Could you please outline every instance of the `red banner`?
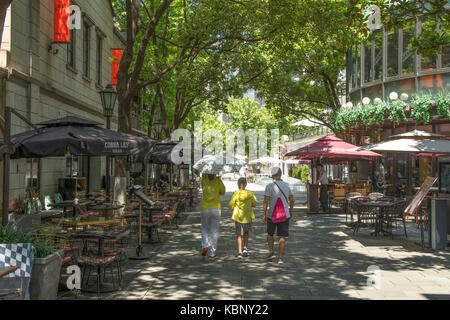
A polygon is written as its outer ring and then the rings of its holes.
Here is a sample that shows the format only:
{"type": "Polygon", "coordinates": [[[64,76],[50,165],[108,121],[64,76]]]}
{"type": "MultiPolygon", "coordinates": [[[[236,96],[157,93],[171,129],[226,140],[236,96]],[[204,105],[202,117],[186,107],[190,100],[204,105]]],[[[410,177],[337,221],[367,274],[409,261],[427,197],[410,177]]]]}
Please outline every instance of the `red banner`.
{"type": "Polygon", "coordinates": [[[70,42],[70,32],[68,24],[69,19],[69,15],[68,11],[70,6],[70,0],[54,0],[54,33],[53,42],[66,43],[70,42]]]}
{"type": "Polygon", "coordinates": [[[113,85],[117,85],[118,81],[117,77],[117,73],[119,69],[120,65],[120,63],[123,53],[123,49],[112,49],[112,83],[113,85]]]}

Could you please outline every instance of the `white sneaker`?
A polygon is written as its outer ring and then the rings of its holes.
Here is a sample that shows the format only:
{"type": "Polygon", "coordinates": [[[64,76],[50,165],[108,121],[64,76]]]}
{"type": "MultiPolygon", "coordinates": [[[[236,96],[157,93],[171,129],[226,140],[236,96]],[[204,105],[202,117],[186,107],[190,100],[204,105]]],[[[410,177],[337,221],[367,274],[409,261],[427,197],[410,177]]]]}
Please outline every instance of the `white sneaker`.
{"type": "Polygon", "coordinates": [[[284,260],[283,262],[282,258],[279,258],[278,260],[278,264],[284,264],[284,260]]]}

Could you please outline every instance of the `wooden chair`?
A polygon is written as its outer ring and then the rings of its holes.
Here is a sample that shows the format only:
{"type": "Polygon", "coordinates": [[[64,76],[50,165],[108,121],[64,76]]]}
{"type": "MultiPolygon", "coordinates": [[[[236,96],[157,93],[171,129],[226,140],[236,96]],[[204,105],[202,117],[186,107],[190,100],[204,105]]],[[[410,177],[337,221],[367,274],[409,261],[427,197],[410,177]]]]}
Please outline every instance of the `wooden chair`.
{"type": "Polygon", "coordinates": [[[367,194],[367,190],[364,188],[357,188],[356,191],[356,193],[360,193],[362,196],[366,196],[367,194]]]}
{"type": "Polygon", "coordinates": [[[345,197],[345,189],[341,188],[335,188],[333,192],[333,196],[331,202],[331,204],[333,204],[337,206],[342,208],[344,207],[345,197]]]}

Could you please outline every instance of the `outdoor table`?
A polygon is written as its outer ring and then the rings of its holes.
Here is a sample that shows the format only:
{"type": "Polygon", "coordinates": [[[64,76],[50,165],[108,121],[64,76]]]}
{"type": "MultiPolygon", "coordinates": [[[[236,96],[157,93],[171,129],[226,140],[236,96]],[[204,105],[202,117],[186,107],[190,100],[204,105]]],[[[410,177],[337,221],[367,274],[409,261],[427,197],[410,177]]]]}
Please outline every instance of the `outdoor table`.
{"type": "Polygon", "coordinates": [[[79,201],[76,205],[74,201],[75,200],[66,200],[59,203],[52,204],[52,207],[57,208],[62,208],[63,210],[63,214],[65,214],[67,208],[72,208],[73,216],[74,218],[76,215],[76,209],[83,210],[81,207],[86,206],[92,202],[90,201],[79,201]]]}
{"type": "Polygon", "coordinates": [[[122,220],[120,219],[106,220],[86,221],[76,221],[65,219],[52,219],[52,222],[66,226],[76,229],[79,227],[83,227],[85,230],[87,226],[102,225],[107,225],[118,224],[122,222],[122,220]]]}
{"type": "MultiPolygon", "coordinates": [[[[125,230],[117,232],[95,231],[88,231],[74,232],[69,234],[69,237],[75,239],[98,239],[98,255],[103,257],[104,253],[104,240],[119,240],[124,238],[129,235],[129,230],[125,230]]],[[[99,277],[99,288],[101,293],[113,292],[117,290],[114,285],[108,284],[103,282],[102,271],[102,267],[103,266],[99,265],[97,270],[99,277]]],[[[81,290],[88,292],[98,292],[87,288],[81,290]]]]}
{"type": "Polygon", "coordinates": [[[115,216],[114,213],[117,210],[124,208],[124,205],[116,205],[109,203],[102,203],[104,204],[89,205],[86,207],[90,210],[97,211],[105,211],[112,210],[113,212],[113,216],[115,216]]]}
{"type": "MultiPolygon", "coordinates": [[[[375,230],[372,234],[376,236],[380,233],[384,235],[391,232],[383,229],[383,218],[385,215],[385,211],[390,208],[392,207],[399,202],[399,200],[393,200],[391,201],[383,199],[378,199],[380,200],[359,201],[361,205],[373,208],[375,208],[376,215],[375,230]]],[[[400,200],[400,201],[404,201],[405,200],[400,200]]],[[[358,201],[357,199],[355,200],[358,201]]]]}

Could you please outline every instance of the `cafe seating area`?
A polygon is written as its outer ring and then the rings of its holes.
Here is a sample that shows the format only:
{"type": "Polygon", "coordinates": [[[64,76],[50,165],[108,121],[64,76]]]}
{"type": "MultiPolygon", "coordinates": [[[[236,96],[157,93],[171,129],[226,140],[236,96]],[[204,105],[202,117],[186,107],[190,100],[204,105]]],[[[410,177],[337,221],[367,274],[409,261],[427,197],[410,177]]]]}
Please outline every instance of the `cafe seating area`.
{"type": "Polygon", "coordinates": [[[151,200],[151,205],[144,203],[130,191],[124,204],[108,201],[105,190],[99,190],[89,193],[78,193],[76,198],[64,200],[64,196],[58,192],[54,197],[47,196],[41,197],[33,190],[33,197],[26,197],[34,200],[25,206],[30,206],[30,214],[14,214],[16,222],[19,226],[22,222],[19,216],[33,216],[34,220],[26,229],[43,247],[57,250],[62,257],[59,285],[61,295],[67,290],[66,282],[68,277],[67,268],[74,265],[78,265],[81,271],[81,291],[85,292],[98,293],[110,292],[120,290],[124,273],[124,266],[137,245],[139,233],[144,234],[145,239],[142,243],[149,245],[163,241],[162,233],[169,232],[177,232],[180,220],[185,216],[184,212],[194,206],[199,191],[194,187],[178,188],[168,185],[155,192],[147,192],[146,196],[151,200]],[[43,197],[44,206],[38,205],[43,197]]]}

